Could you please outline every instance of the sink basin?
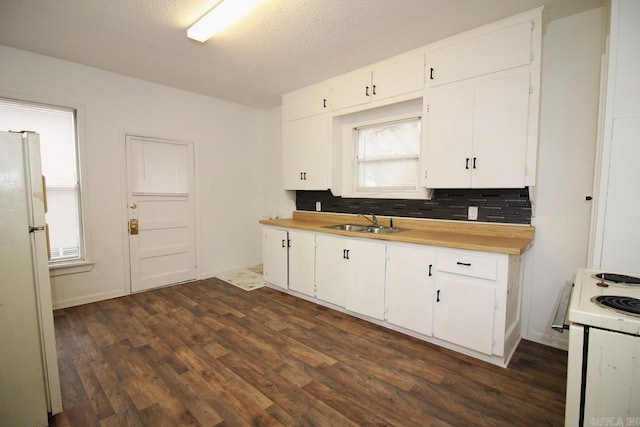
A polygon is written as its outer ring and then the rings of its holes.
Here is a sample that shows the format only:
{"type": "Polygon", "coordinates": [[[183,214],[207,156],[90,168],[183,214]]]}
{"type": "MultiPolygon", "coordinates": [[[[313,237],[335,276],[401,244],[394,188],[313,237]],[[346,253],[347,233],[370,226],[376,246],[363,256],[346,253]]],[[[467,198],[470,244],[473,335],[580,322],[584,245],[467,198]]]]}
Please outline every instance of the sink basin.
{"type": "Polygon", "coordinates": [[[390,234],[398,232],[404,230],[397,228],[392,228],[380,226],[369,226],[353,224],[342,224],[338,225],[328,226],[326,228],[338,230],[357,232],[377,234],[390,234]]]}
{"type": "Polygon", "coordinates": [[[346,231],[367,231],[365,230],[369,227],[366,226],[353,224],[342,224],[338,225],[330,226],[326,227],[327,228],[346,231]]]}
{"type": "Polygon", "coordinates": [[[361,231],[376,234],[390,234],[395,233],[404,230],[396,228],[380,227],[375,227],[371,226],[366,228],[366,230],[361,231]]]}

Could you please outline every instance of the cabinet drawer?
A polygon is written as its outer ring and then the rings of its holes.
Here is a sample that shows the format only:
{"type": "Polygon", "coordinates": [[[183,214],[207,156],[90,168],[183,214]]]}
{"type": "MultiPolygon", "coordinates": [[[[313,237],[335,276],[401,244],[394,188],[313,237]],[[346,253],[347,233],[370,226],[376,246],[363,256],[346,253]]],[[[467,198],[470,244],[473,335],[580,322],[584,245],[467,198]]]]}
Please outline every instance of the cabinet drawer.
{"type": "Polygon", "coordinates": [[[497,276],[497,260],[493,258],[474,256],[444,252],[438,252],[436,256],[436,269],[440,271],[474,277],[491,280],[496,280],[497,276]]]}

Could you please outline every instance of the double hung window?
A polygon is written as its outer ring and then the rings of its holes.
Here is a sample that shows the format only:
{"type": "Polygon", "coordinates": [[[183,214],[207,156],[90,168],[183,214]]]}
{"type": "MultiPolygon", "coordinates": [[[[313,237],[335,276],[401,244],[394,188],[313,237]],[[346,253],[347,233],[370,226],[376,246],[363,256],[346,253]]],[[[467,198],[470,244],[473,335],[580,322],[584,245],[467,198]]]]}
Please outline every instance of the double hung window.
{"type": "Polygon", "coordinates": [[[354,135],[356,193],[379,192],[417,192],[419,184],[419,174],[421,139],[421,117],[415,117],[406,119],[364,126],[355,128],[354,135]]]}
{"type": "Polygon", "coordinates": [[[18,131],[27,130],[37,132],[40,137],[40,144],[42,171],[46,179],[48,210],[46,217],[49,229],[51,264],[82,260],[84,256],[82,229],[82,217],[80,199],[80,187],[77,150],[76,110],[72,108],[40,104],[4,98],[0,98],[0,131],[18,131]]]}

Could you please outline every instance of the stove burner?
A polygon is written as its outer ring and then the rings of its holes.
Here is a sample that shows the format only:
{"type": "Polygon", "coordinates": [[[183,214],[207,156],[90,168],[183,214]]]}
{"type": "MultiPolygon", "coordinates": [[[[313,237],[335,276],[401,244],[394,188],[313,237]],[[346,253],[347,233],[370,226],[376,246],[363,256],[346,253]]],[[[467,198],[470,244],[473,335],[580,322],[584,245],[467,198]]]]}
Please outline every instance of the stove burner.
{"type": "Polygon", "coordinates": [[[640,299],[631,297],[610,295],[602,295],[598,296],[591,297],[592,302],[601,307],[606,308],[621,313],[636,317],[640,317],[640,299]]]}
{"type": "Polygon", "coordinates": [[[600,280],[604,282],[608,282],[616,284],[632,286],[640,286],[640,278],[632,276],[620,274],[610,273],[598,273],[593,275],[594,278],[600,280]]]}

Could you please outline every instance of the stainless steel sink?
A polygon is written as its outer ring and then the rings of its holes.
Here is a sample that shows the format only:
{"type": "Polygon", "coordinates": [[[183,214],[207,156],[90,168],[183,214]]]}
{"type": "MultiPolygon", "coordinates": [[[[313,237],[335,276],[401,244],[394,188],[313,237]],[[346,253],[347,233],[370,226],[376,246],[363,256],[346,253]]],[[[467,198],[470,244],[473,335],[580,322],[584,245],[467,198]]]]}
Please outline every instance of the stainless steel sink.
{"type": "Polygon", "coordinates": [[[397,228],[392,228],[380,226],[371,226],[352,224],[338,224],[340,225],[327,226],[327,228],[338,230],[357,232],[365,233],[380,234],[390,234],[398,232],[404,230],[397,228]]]}

